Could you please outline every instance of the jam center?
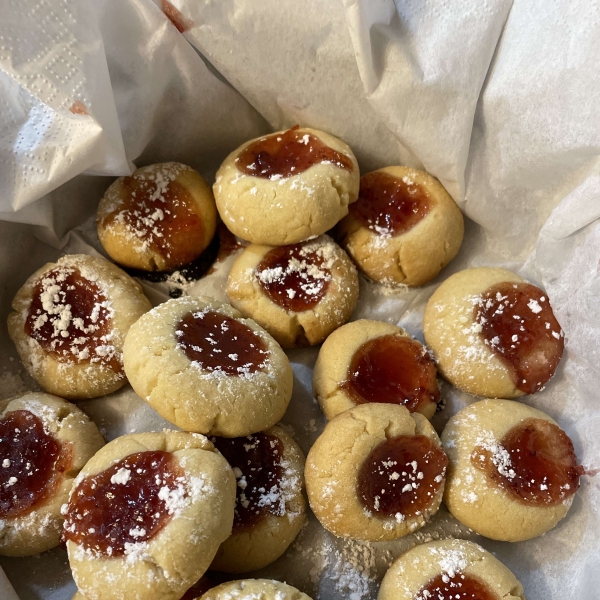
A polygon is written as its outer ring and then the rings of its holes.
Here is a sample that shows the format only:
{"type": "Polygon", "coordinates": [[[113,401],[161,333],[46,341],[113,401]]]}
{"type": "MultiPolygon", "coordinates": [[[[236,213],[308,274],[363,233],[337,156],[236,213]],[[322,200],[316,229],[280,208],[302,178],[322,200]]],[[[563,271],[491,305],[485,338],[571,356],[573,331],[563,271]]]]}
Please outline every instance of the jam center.
{"type": "Polygon", "coordinates": [[[287,310],[295,312],[300,312],[313,309],[326,294],[331,278],[331,271],[334,261],[333,249],[331,244],[319,245],[311,244],[307,245],[295,244],[296,245],[278,247],[271,250],[267,253],[257,267],[256,274],[261,287],[267,296],[276,304],[287,310]]]}
{"type": "Polygon", "coordinates": [[[265,367],[269,354],[267,346],[263,341],[254,331],[244,324],[234,319],[216,312],[204,312],[200,311],[186,314],[178,324],[175,332],[178,343],[178,347],[182,349],[190,361],[197,363],[201,369],[211,372],[219,372],[229,375],[243,376],[254,373],[265,367]]]}
{"type": "Polygon", "coordinates": [[[43,350],[58,361],[70,363],[100,363],[108,366],[116,372],[122,372],[121,355],[112,344],[112,317],[113,311],[105,294],[96,283],[82,276],[78,269],[58,267],[45,274],[35,285],[24,328],[25,333],[39,343],[43,350]]]}
{"type": "Polygon", "coordinates": [[[536,392],[553,376],[562,355],[564,347],[564,340],[561,328],[554,315],[547,298],[540,289],[528,283],[501,283],[486,290],[476,305],[474,311],[475,322],[481,326],[481,333],[485,342],[503,361],[510,370],[515,386],[524,393],[529,394],[536,392]]]}
{"type": "Polygon", "coordinates": [[[451,575],[446,573],[441,573],[429,581],[416,595],[415,600],[499,600],[498,595],[492,591],[486,583],[474,576],[462,573],[456,573],[451,575]]]}
{"type": "Polygon", "coordinates": [[[381,171],[376,171],[365,175],[360,179],[359,199],[349,207],[350,213],[367,228],[380,235],[386,237],[397,236],[410,230],[428,214],[434,205],[434,201],[421,185],[415,182],[407,176],[400,178],[381,171]]]}
{"type": "Polygon", "coordinates": [[[579,487],[579,478],[584,472],[583,467],[579,466],[571,440],[559,427],[543,419],[530,418],[523,421],[509,431],[499,443],[492,439],[480,441],[471,456],[471,462],[478,468],[483,471],[495,482],[524,504],[537,506],[558,505],[576,492],[579,487]]]}
{"type": "Polygon", "coordinates": [[[421,514],[431,505],[442,486],[448,461],[444,452],[436,446],[428,437],[421,435],[403,436],[386,440],[374,449],[360,468],[358,479],[358,496],[369,511],[389,517],[393,516],[399,521],[421,514]]]}
{"type": "Polygon", "coordinates": [[[418,411],[431,403],[437,404],[441,398],[436,378],[436,369],[434,363],[421,344],[409,338],[391,334],[378,337],[366,342],[355,352],[348,369],[347,380],[341,384],[341,388],[346,391],[357,404],[372,402],[399,404],[406,406],[412,413],[418,411]]]}
{"type": "Polygon", "coordinates": [[[283,452],[283,443],[275,436],[261,432],[246,437],[234,438],[210,438],[215,446],[223,455],[234,471],[237,482],[236,503],[233,529],[234,533],[252,526],[265,517],[268,513],[278,516],[285,515],[285,500],[281,487],[283,472],[281,464],[283,452]]]}
{"type": "Polygon", "coordinates": [[[64,447],[51,435],[45,432],[42,421],[27,409],[8,412],[0,421],[0,519],[19,517],[33,510],[49,496],[60,482],[63,473],[70,469],[72,461],[70,447],[64,447]]]}
{"type": "Polygon", "coordinates": [[[243,173],[247,175],[271,179],[285,178],[305,171],[316,164],[328,163],[351,172],[355,169],[350,158],[323,143],[319,138],[311,134],[299,131],[297,125],[295,127],[282,133],[274,134],[260,139],[247,146],[240,154],[236,161],[237,168],[243,173]]]}
{"type": "Polygon", "coordinates": [[[64,542],[70,540],[84,548],[103,555],[114,556],[127,555],[135,551],[138,544],[149,541],[165,527],[175,513],[185,502],[187,495],[183,474],[171,453],[160,451],[145,451],[130,455],[96,475],[83,479],[72,493],[68,506],[63,535],[64,542]]]}

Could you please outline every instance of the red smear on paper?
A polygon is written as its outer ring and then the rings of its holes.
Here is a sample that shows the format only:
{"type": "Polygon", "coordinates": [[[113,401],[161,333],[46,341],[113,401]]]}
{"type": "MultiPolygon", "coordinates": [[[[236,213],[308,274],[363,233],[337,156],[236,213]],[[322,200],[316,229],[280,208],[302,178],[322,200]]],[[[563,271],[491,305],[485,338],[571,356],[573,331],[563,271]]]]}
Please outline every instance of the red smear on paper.
{"type": "Polygon", "coordinates": [[[75,114],[86,115],[88,114],[86,106],[81,102],[82,101],[76,100],[69,109],[71,113],[75,114]]]}
{"type": "Polygon", "coordinates": [[[161,6],[164,13],[178,30],[179,32],[183,33],[196,25],[192,20],[185,17],[182,14],[169,0],[161,0],[161,6]]]}

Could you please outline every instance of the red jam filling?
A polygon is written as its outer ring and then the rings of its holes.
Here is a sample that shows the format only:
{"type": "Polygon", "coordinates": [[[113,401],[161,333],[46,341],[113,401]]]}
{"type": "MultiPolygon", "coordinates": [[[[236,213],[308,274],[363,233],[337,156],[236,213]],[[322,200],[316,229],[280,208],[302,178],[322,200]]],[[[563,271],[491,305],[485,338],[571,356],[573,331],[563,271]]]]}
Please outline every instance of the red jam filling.
{"type": "Polygon", "coordinates": [[[42,421],[27,409],[8,412],[0,421],[0,519],[20,517],[27,514],[45,501],[53,492],[60,483],[63,474],[72,467],[72,453],[69,446],[64,446],[50,434],[46,433],[42,421]]]}
{"type": "Polygon", "coordinates": [[[83,479],[72,493],[68,506],[63,534],[63,541],[71,541],[98,554],[109,556],[121,556],[135,551],[135,545],[149,541],[165,527],[187,495],[182,472],[171,453],[160,451],[146,451],[132,454],[96,475],[83,479]]]}
{"type": "Polygon", "coordinates": [[[112,344],[112,312],[107,297],[96,283],[82,276],[78,269],[72,268],[58,267],[45,274],[35,285],[31,302],[24,326],[24,332],[39,343],[43,350],[59,362],[70,363],[98,363],[108,366],[116,372],[122,372],[121,355],[112,344]]]}
{"type": "Polygon", "coordinates": [[[486,583],[474,576],[462,573],[456,573],[452,575],[442,573],[430,580],[416,595],[415,600],[499,600],[498,595],[492,591],[486,583]]]}
{"type": "Polygon", "coordinates": [[[585,471],[578,463],[571,440],[559,427],[543,419],[530,418],[523,421],[511,429],[500,442],[483,443],[477,446],[471,456],[471,462],[478,468],[486,473],[490,479],[510,493],[513,497],[524,504],[538,506],[558,505],[576,492],[580,485],[579,478],[585,471]]]}
{"type": "Polygon", "coordinates": [[[408,177],[396,177],[385,172],[377,171],[366,174],[361,178],[359,196],[358,200],[349,206],[350,213],[365,227],[380,235],[389,236],[397,236],[410,230],[424,218],[434,206],[434,202],[424,188],[408,177]]]}
{"type": "Polygon", "coordinates": [[[564,347],[564,340],[561,328],[554,315],[547,298],[542,290],[528,283],[507,283],[497,284],[485,291],[474,309],[475,322],[482,327],[481,333],[485,342],[501,359],[509,369],[516,387],[524,393],[529,394],[536,392],[553,376],[562,355],[564,347]]]}
{"type": "Polygon", "coordinates": [[[265,343],[254,331],[244,324],[234,319],[216,312],[199,312],[189,313],[183,317],[177,326],[175,332],[179,347],[183,350],[189,360],[198,364],[201,369],[210,372],[220,372],[227,375],[240,376],[251,374],[261,370],[266,364],[269,352],[265,343]]]}
{"type": "Polygon", "coordinates": [[[351,159],[323,143],[319,138],[311,134],[299,131],[297,126],[289,130],[261,138],[245,148],[236,159],[236,163],[238,170],[247,175],[269,179],[286,178],[303,172],[316,164],[328,163],[351,172],[355,169],[351,159]]]}
{"type": "Polygon", "coordinates": [[[285,500],[281,490],[283,471],[281,464],[283,452],[283,443],[275,436],[264,433],[257,433],[246,437],[232,438],[210,438],[216,448],[221,452],[236,474],[237,486],[233,531],[235,533],[253,526],[269,514],[280,516],[285,515],[285,500]]]}
{"type": "Polygon", "coordinates": [[[411,412],[420,411],[430,403],[437,404],[441,398],[437,382],[435,364],[421,344],[409,338],[396,335],[385,335],[365,342],[355,353],[349,365],[347,379],[339,386],[347,392],[357,404],[372,402],[397,404],[404,405],[411,412]]]}
{"type": "Polygon", "coordinates": [[[427,437],[422,435],[402,436],[386,440],[376,447],[360,467],[357,486],[358,495],[366,509],[378,515],[390,517],[394,516],[399,521],[422,514],[433,502],[442,486],[448,461],[444,452],[427,437]]]}
{"type": "Polygon", "coordinates": [[[126,227],[127,232],[144,243],[145,247],[150,248],[167,259],[169,270],[185,265],[199,256],[205,248],[203,219],[189,191],[176,178],[182,171],[176,167],[171,167],[171,171],[162,172],[158,171],[153,174],[138,171],[132,176],[123,178],[123,196],[120,202],[116,202],[113,210],[101,220],[104,228],[116,223],[126,227]]]}
{"type": "Polygon", "coordinates": [[[316,248],[312,245],[295,244],[295,245],[277,247],[267,253],[256,268],[256,276],[264,292],[275,304],[289,311],[300,312],[313,309],[326,294],[331,278],[331,267],[334,261],[328,245],[316,248]]]}

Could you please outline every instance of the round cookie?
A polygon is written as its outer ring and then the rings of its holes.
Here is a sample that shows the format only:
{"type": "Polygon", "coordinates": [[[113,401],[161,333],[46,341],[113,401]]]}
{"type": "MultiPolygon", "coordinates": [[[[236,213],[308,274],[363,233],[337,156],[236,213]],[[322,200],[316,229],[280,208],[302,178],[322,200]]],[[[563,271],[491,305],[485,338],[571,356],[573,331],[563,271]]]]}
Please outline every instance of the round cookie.
{"type": "Polygon", "coordinates": [[[237,482],[236,506],[232,535],[221,545],[210,569],[230,573],[241,573],[258,570],[272,563],[284,553],[296,537],[306,520],[303,486],[304,457],[296,442],[279,427],[275,426],[264,432],[240,438],[212,438],[213,443],[233,468],[237,482]]]}
{"type": "Polygon", "coordinates": [[[422,544],[414,547],[397,558],[387,572],[382,581],[377,600],[419,600],[428,598],[435,600],[525,600],[523,588],[512,572],[491,554],[476,544],[468,541],[455,539],[448,539],[422,544]]]}
{"type": "Polygon", "coordinates": [[[32,392],[10,400],[0,401],[0,555],[11,556],[26,556],[43,552],[59,544],[63,521],[61,507],[67,500],[75,477],[86,463],[105,442],[95,424],[78,408],[62,399],[49,394],[32,392]]]}
{"type": "Polygon", "coordinates": [[[138,169],[130,176],[118,178],[107,190],[99,204],[96,218],[99,238],[105,250],[114,261],[126,267],[148,271],[159,271],[172,270],[187,264],[196,259],[207,247],[215,234],[217,213],[211,189],[197,171],[180,163],[171,162],[151,165],[138,169]]]}
{"type": "Polygon", "coordinates": [[[277,245],[293,244],[323,234],[348,213],[348,205],[357,199],[359,184],[359,170],[357,162],[350,148],[339,139],[318,130],[296,127],[247,142],[229,155],[218,170],[213,188],[218,211],[225,225],[236,235],[256,244],[277,245]]]}
{"type": "Polygon", "coordinates": [[[483,400],[465,408],[451,418],[441,436],[449,461],[448,474],[444,500],[451,513],[461,522],[479,534],[495,540],[515,542],[536,537],[553,528],[568,513],[584,469],[578,465],[572,442],[550,417],[540,411],[520,403],[508,400],[483,400]]]}
{"type": "Polygon", "coordinates": [[[293,375],[289,361],[275,340],[252,320],[241,318],[241,314],[230,306],[205,297],[183,297],[163,303],[140,318],[130,330],[124,345],[124,369],[135,391],[166,419],[185,430],[227,437],[239,437],[267,429],[276,423],[286,411],[292,392],[293,375]]]}
{"type": "Polygon", "coordinates": [[[393,285],[421,286],[435,277],[456,255],[461,246],[464,232],[464,223],[462,213],[454,201],[439,182],[426,172],[410,168],[397,166],[383,168],[365,175],[361,178],[359,198],[349,209],[349,214],[338,224],[337,233],[342,244],[364,274],[375,282],[393,285]]]}
{"type": "Polygon", "coordinates": [[[138,284],[120,269],[105,259],[82,255],[65,255],[55,263],[49,263],[34,273],[17,293],[12,303],[13,312],[8,316],[8,330],[27,371],[46,391],[70,399],[91,398],[108,394],[122,387],[126,382],[122,364],[122,350],[125,336],[131,325],[152,307],[138,284]]]}
{"type": "Polygon", "coordinates": [[[205,593],[200,600],[311,600],[310,597],[291,586],[274,580],[260,579],[248,579],[244,580],[231,581],[215,587],[205,593]]]}
{"type": "Polygon", "coordinates": [[[322,236],[314,240],[300,244],[273,248],[254,244],[244,249],[231,268],[227,288],[227,294],[233,306],[265,328],[284,348],[319,344],[334,330],[349,319],[358,301],[359,285],[356,269],[344,251],[327,236],[322,236]]]}
{"type": "Polygon", "coordinates": [[[308,497],[311,508],[323,526],[335,535],[369,541],[385,541],[399,538],[423,526],[439,508],[443,493],[447,460],[436,432],[426,418],[417,413],[411,414],[404,406],[371,403],[358,406],[340,414],[328,423],[307,456],[305,475],[308,497]]]}
{"type": "Polygon", "coordinates": [[[225,540],[231,531],[235,497],[235,478],[229,465],[204,436],[166,430],[160,433],[147,433],[123,436],[109,443],[88,462],[75,481],[65,513],[65,526],[63,534],[74,579],[81,593],[89,600],[178,600],[206,571],[221,542],[225,540]]]}
{"type": "Polygon", "coordinates": [[[423,330],[426,344],[431,348],[441,374],[453,385],[471,394],[492,398],[513,398],[538,391],[553,375],[561,358],[564,346],[564,336],[544,292],[508,270],[483,267],[458,272],[442,283],[429,300],[424,313],[423,330]]]}
{"type": "Polygon", "coordinates": [[[321,348],[313,372],[313,393],[327,419],[332,419],[338,414],[357,405],[371,402],[399,404],[407,407],[410,412],[418,412],[429,419],[435,414],[440,397],[435,365],[424,347],[401,328],[384,322],[369,320],[358,320],[340,327],[327,338],[321,348]]]}

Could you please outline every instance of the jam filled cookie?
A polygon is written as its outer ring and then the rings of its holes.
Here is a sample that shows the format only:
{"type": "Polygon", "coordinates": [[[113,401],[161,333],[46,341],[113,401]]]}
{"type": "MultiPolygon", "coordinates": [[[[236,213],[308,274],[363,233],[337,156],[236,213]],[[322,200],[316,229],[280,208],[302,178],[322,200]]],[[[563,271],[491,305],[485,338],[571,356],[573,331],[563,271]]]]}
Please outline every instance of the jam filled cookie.
{"type": "Polygon", "coordinates": [[[276,426],[266,431],[239,438],[211,438],[211,440],[233,468],[237,482],[236,505],[232,535],[222,544],[210,569],[232,573],[241,573],[261,569],[279,558],[293,541],[306,520],[303,487],[304,457],[298,445],[280,427],[276,426]]]}
{"type": "Polygon", "coordinates": [[[28,393],[18,398],[0,402],[0,554],[10,556],[24,556],[43,552],[59,544],[63,518],[60,511],[62,504],[66,502],[75,477],[88,460],[102,447],[104,441],[96,426],[80,409],[58,397],[42,393],[28,393]]]}
{"type": "Polygon", "coordinates": [[[441,437],[450,462],[444,502],[456,518],[477,533],[496,540],[516,542],[539,536],[551,529],[567,514],[579,485],[579,479],[584,470],[578,463],[571,440],[550,417],[540,411],[514,401],[504,400],[484,400],[470,405],[451,418],[441,437]]]}
{"type": "Polygon", "coordinates": [[[232,266],[228,280],[227,293],[233,306],[262,326],[285,348],[318,344],[324,340],[330,333],[349,319],[358,301],[359,285],[356,269],[344,251],[327,236],[323,236],[318,239],[300,244],[277,247],[251,245],[245,249],[232,266]]]}
{"type": "Polygon", "coordinates": [[[411,412],[418,412],[429,419],[435,414],[440,398],[435,364],[421,343],[411,338],[405,329],[379,321],[359,320],[345,325],[330,335],[324,343],[318,355],[313,374],[313,393],[328,420],[359,404],[372,403],[387,403],[404,405],[411,412]]]}
{"type": "Polygon", "coordinates": [[[211,589],[202,596],[200,600],[311,600],[310,597],[291,586],[274,580],[260,579],[247,579],[224,583],[211,589]]]}
{"type": "Polygon", "coordinates": [[[382,582],[377,600],[525,600],[523,588],[512,572],[491,554],[472,542],[454,539],[430,542],[416,546],[399,557],[388,570],[382,582]]]}
{"type": "Polygon", "coordinates": [[[185,430],[227,437],[238,437],[265,430],[275,424],[284,414],[291,398],[293,375],[289,361],[275,340],[253,321],[241,318],[240,313],[228,305],[204,297],[182,297],[162,304],[147,313],[131,328],[124,345],[124,367],[128,378],[135,391],[166,419],[185,430]]]}
{"type": "Polygon", "coordinates": [[[122,349],[125,336],[131,325],[152,307],[138,284],[120,269],[105,259],[82,255],[67,255],[59,259],[57,263],[49,263],[32,275],[18,292],[12,303],[13,312],[8,316],[8,331],[29,374],[47,391],[69,399],[91,398],[108,394],[122,387],[126,381],[122,365],[122,349]]]}
{"type": "Polygon", "coordinates": [[[247,142],[228,156],[217,172],[216,182],[213,187],[218,211],[225,225],[237,236],[257,244],[276,245],[292,244],[323,234],[348,213],[348,205],[357,199],[359,184],[359,168],[353,153],[347,145],[335,137],[314,129],[295,127],[289,130],[279,132],[247,142]]]}
{"type": "Polygon", "coordinates": [[[108,444],[90,460],[75,481],[65,513],[64,538],[75,583],[87,600],[178,600],[206,571],[221,542],[225,540],[231,531],[235,498],[235,478],[229,465],[204,436],[182,432],[166,431],[123,436],[108,444]]]}
{"type": "Polygon", "coordinates": [[[402,284],[420,287],[436,276],[457,254],[462,242],[464,230],[463,216],[459,208],[440,183],[426,172],[406,167],[387,167],[362,176],[358,201],[350,206],[349,215],[342,220],[338,227],[338,234],[342,244],[364,274],[373,281],[393,285],[402,284]]]}
{"type": "Polygon", "coordinates": [[[335,535],[370,541],[383,541],[397,539],[423,526],[438,509],[443,495],[447,459],[436,432],[426,418],[417,413],[411,414],[405,407],[388,404],[364,404],[341,413],[328,423],[308,454],[305,475],[308,497],[311,508],[323,526],[335,535]]]}
{"type": "Polygon", "coordinates": [[[547,296],[543,291],[508,270],[493,268],[476,268],[459,272],[447,279],[433,294],[425,309],[423,328],[426,343],[432,350],[441,373],[453,385],[471,394],[492,398],[512,398],[536,392],[544,386],[554,374],[563,352],[564,335],[554,315],[547,296]]]}
{"type": "Polygon", "coordinates": [[[132,176],[120,177],[108,188],[98,207],[97,218],[98,236],[105,250],[114,261],[125,267],[147,271],[165,271],[177,269],[195,260],[207,248],[215,233],[217,213],[212,191],[200,174],[186,165],[171,162],[151,165],[136,170],[132,176]]]}

